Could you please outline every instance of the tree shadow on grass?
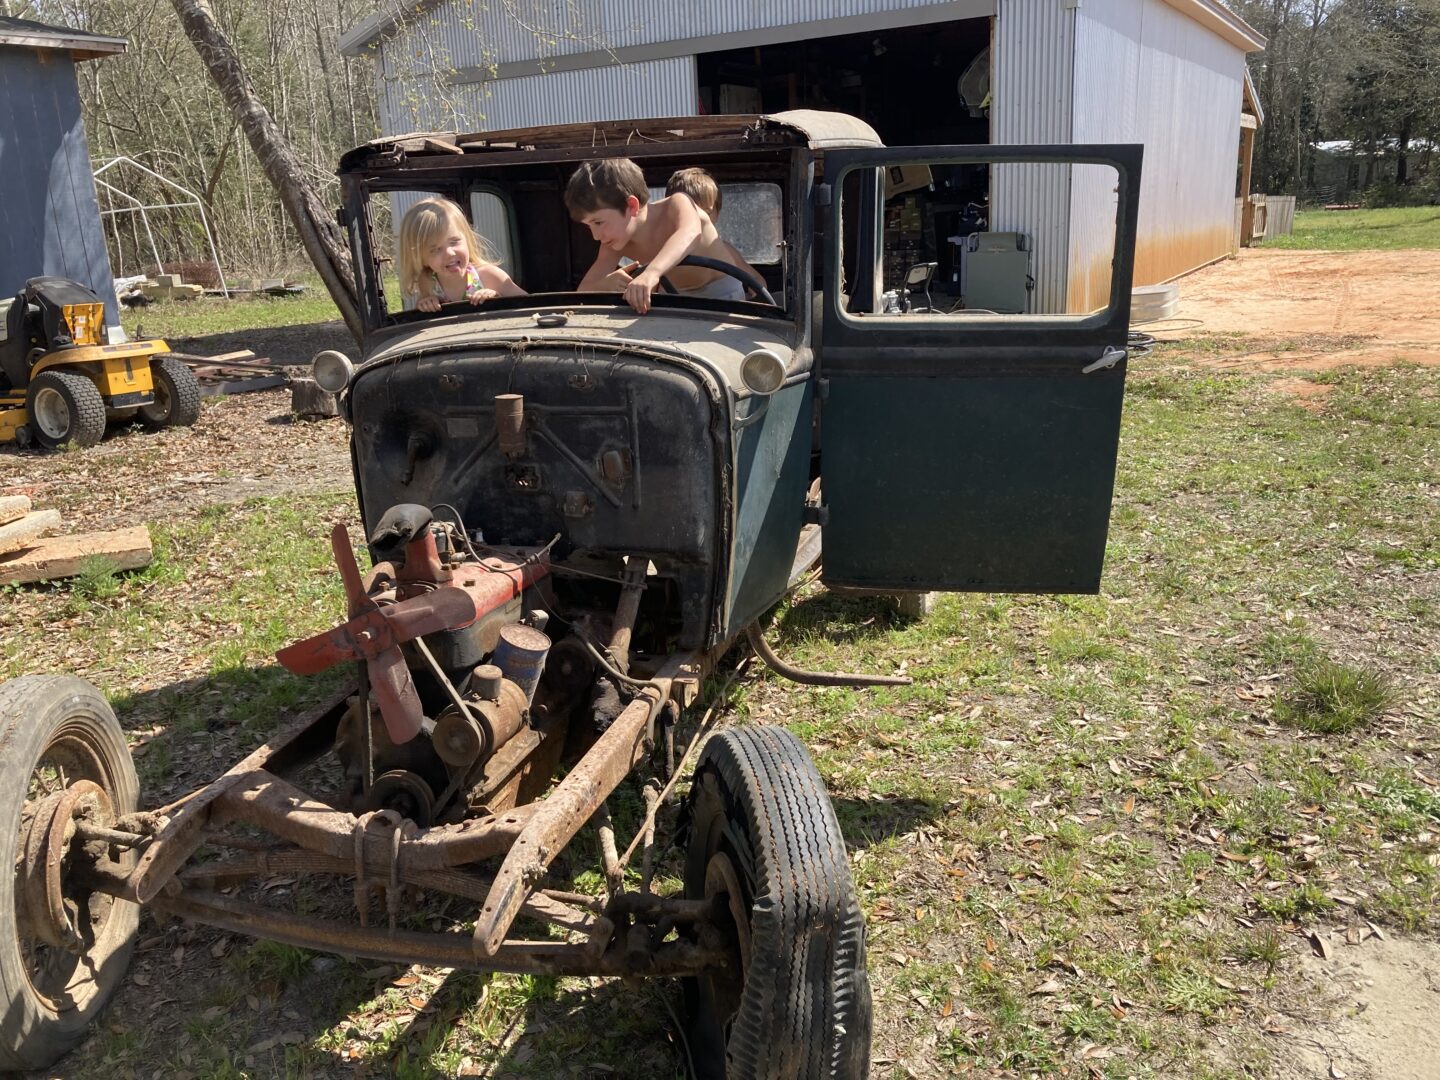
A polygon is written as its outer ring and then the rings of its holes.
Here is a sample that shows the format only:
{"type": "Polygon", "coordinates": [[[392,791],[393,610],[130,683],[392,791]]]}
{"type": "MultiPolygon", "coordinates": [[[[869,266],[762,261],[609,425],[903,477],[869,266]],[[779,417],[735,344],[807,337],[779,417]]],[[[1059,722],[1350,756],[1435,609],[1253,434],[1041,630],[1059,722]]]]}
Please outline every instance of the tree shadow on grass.
{"type": "Polygon", "coordinates": [[[312,677],[298,677],[275,664],[254,667],[236,666],[137,693],[120,693],[109,699],[121,725],[129,734],[141,788],[141,807],[165,805],[184,792],[213,780],[305,711],[333,695],[352,676],[344,666],[312,677]]]}
{"type": "Polygon", "coordinates": [[[267,358],[275,365],[308,366],[316,353],[325,349],[335,349],[353,357],[357,355],[357,344],[341,320],[329,321],[225,331],[198,336],[183,337],[177,336],[169,343],[174,350],[204,356],[213,356],[245,350],[252,351],[257,358],[267,358]]]}
{"type": "Polygon", "coordinates": [[[946,805],[942,800],[901,797],[872,796],[867,798],[841,796],[832,799],[840,827],[850,848],[867,848],[891,839],[909,834],[922,825],[935,821],[944,815],[946,805]]]}
{"type": "Polygon", "coordinates": [[[447,1052],[441,1059],[470,1058],[469,1074],[496,1080],[566,1076],[587,1080],[630,1078],[634,1080],[683,1080],[689,1073],[684,1039],[678,1026],[683,1000],[678,980],[666,979],[629,982],[612,978],[590,983],[539,976],[486,975],[455,971],[432,994],[426,1016],[415,1018],[391,1044],[384,1060],[369,1062],[391,1076],[440,1080],[455,1075],[431,1064],[441,1043],[447,1052]]]}
{"type": "Polygon", "coordinates": [[[897,612],[895,598],[882,595],[842,595],[826,589],[798,600],[787,608],[770,631],[771,637],[779,643],[794,643],[810,638],[819,638],[829,642],[842,643],[863,641],[909,625],[917,620],[897,612]]]}

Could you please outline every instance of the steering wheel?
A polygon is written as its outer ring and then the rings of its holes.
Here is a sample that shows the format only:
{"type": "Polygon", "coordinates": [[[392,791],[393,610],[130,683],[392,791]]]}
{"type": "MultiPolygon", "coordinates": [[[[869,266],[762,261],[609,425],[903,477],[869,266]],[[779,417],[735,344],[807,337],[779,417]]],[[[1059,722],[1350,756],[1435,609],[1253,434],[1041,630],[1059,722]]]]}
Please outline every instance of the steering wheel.
{"type": "MultiPolygon", "coordinates": [[[[676,265],[688,265],[711,269],[725,274],[734,278],[753,291],[759,300],[772,306],[778,306],[765,284],[760,278],[729,262],[704,256],[687,255],[676,265]]],[[[661,287],[668,293],[674,294],[678,292],[668,278],[661,276],[661,287]]],[[[645,264],[625,268],[631,271],[632,275],[640,273],[646,269],[645,264]]]]}

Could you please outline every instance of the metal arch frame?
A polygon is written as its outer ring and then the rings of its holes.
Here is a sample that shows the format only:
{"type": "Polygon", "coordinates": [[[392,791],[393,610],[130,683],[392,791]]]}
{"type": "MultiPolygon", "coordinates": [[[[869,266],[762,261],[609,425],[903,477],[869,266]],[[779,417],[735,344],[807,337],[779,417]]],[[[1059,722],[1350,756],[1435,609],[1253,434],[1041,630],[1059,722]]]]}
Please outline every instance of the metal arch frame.
{"type": "Polygon", "coordinates": [[[197,210],[219,278],[221,290],[228,296],[229,291],[218,255],[218,249],[202,202],[197,194],[128,156],[118,156],[108,160],[92,172],[95,183],[109,193],[133,204],[127,207],[115,208],[99,211],[102,217],[128,213],[140,213],[157,267],[162,265],[151,229],[147,210],[188,208],[192,206],[197,210]],[[127,192],[102,179],[101,174],[120,164],[127,164],[188,197],[187,202],[159,203],[143,203],[127,192]]]}

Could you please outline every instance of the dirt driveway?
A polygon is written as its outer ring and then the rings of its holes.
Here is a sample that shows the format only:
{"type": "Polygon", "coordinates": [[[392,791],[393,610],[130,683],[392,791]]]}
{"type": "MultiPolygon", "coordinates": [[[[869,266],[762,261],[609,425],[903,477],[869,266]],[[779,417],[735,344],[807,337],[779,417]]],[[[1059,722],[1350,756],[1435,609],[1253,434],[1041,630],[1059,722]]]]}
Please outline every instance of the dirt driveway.
{"type": "Polygon", "coordinates": [[[1322,369],[1350,365],[1386,365],[1402,362],[1440,366],[1440,285],[1440,251],[1294,251],[1245,249],[1237,259],[1221,262],[1180,279],[1178,318],[1142,327],[1163,340],[1179,340],[1199,333],[1242,334],[1254,339],[1255,349],[1197,361],[1227,368],[1254,370],[1322,369]]]}

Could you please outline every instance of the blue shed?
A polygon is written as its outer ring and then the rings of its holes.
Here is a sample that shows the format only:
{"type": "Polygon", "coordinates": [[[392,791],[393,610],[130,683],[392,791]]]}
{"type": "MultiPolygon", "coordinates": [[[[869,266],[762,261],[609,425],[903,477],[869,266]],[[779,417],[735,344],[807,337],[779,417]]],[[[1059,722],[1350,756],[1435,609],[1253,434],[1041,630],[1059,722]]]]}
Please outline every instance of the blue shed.
{"type": "Polygon", "coordinates": [[[119,335],[119,311],[96,195],[74,64],[125,51],[126,40],[17,18],[0,17],[0,298],[14,297],[29,278],[44,275],[65,277],[86,285],[105,301],[106,325],[119,335]]]}

